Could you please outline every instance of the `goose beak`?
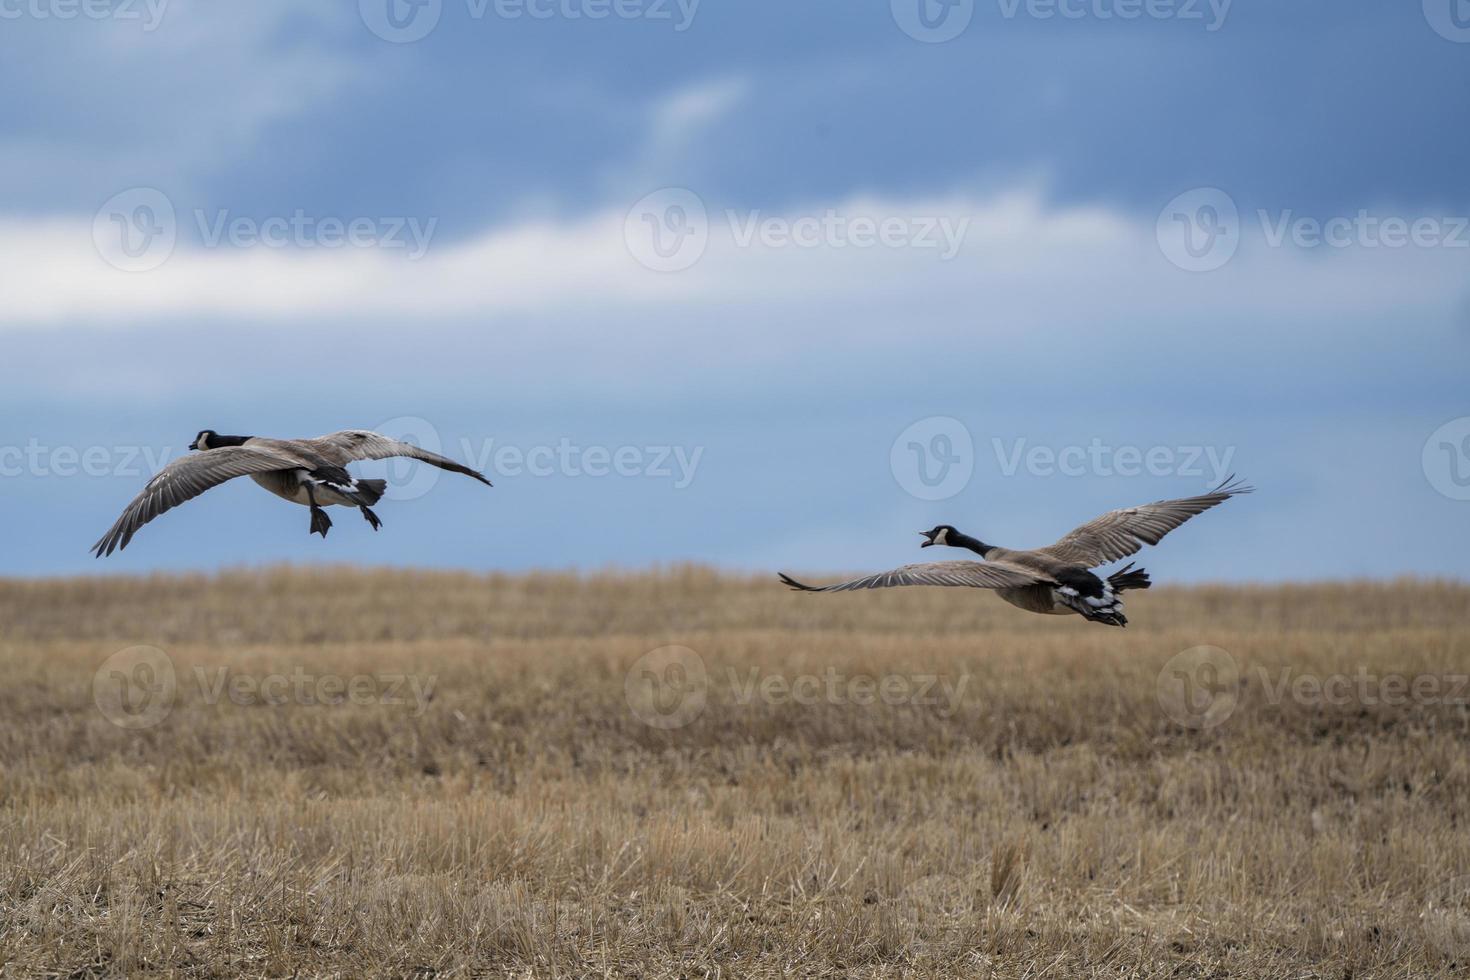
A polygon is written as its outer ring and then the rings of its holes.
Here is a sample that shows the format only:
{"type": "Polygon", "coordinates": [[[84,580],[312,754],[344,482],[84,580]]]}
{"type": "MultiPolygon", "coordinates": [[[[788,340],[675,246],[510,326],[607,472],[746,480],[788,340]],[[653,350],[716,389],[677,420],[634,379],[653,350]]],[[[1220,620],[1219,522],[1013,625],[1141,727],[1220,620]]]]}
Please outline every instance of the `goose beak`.
{"type": "Polygon", "coordinates": [[[921,548],[932,546],[934,544],[932,532],[926,531],[920,531],[920,535],[926,539],[921,545],[921,548]]]}

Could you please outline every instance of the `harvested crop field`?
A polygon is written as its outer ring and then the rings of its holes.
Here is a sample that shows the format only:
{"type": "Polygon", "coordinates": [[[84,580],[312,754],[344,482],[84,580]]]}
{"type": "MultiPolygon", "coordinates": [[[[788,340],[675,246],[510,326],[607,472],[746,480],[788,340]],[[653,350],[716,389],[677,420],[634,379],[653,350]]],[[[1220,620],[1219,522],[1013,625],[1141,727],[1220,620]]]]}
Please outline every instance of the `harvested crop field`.
{"type": "Polygon", "coordinates": [[[1335,977],[1464,975],[1470,968],[1470,586],[1429,582],[1156,589],[1130,598],[1128,630],[1024,613],[967,590],[899,590],[856,597],[790,594],[777,583],[692,568],[637,574],[496,576],[287,567],[204,576],[0,582],[0,962],[4,976],[618,976],[1335,977]]]}

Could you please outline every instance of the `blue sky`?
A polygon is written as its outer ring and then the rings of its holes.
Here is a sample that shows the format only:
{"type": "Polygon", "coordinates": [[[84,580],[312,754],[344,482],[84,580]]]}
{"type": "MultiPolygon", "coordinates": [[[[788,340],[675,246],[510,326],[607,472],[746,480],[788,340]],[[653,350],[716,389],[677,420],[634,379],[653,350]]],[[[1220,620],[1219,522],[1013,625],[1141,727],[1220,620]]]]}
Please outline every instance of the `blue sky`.
{"type": "Polygon", "coordinates": [[[1158,580],[1269,580],[1470,573],[1470,138],[1470,4],[1455,0],[1385,5],[1237,0],[897,0],[871,3],[649,0],[364,0],[307,10],[285,3],[0,1],[0,401],[0,574],[22,576],[341,561],[486,569],[639,567],[693,560],[748,570],[856,571],[920,559],[915,531],[945,521],[995,543],[1034,547],[1105,509],[1202,491],[1225,465],[1261,489],[1190,524],[1145,558],[1158,580]],[[488,466],[497,487],[376,465],[397,487],[379,534],[345,510],[327,541],[306,535],[307,515],[246,483],[222,487],[149,525],[127,551],[98,563],[86,551],[162,461],[200,430],[287,436],[380,425],[488,466]]]}

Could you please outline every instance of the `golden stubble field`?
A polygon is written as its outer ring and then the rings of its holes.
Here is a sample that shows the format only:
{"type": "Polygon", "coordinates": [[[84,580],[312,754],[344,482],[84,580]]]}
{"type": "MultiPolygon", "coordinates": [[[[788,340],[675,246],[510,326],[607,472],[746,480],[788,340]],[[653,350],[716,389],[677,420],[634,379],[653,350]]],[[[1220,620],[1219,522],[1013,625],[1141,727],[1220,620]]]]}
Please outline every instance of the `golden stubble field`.
{"type": "Polygon", "coordinates": [[[793,595],[774,582],[687,568],[643,574],[491,576],[342,569],[277,569],[217,575],[0,583],[0,976],[1269,977],[1413,977],[1470,974],[1470,586],[1440,583],[1165,589],[1129,597],[1129,630],[1023,614],[982,593],[939,589],[836,596],[793,595]]]}

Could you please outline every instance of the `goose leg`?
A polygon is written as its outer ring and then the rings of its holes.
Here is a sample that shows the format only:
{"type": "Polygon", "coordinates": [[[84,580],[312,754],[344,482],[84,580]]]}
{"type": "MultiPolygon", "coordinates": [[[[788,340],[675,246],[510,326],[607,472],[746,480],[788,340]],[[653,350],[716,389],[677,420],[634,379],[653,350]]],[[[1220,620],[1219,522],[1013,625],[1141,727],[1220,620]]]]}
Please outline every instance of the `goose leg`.
{"type": "Polygon", "coordinates": [[[324,510],[317,504],[312,484],[309,482],[304,485],[310,502],[311,518],[309,533],[319,533],[324,539],[333,523],[324,510]]]}
{"type": "Polygon", "coordinates": [[[382,523],[375,513],[367,507],[360,505],[360,510],[365,519],[370,523],[375,532],[381,527],[382,523]]]}

